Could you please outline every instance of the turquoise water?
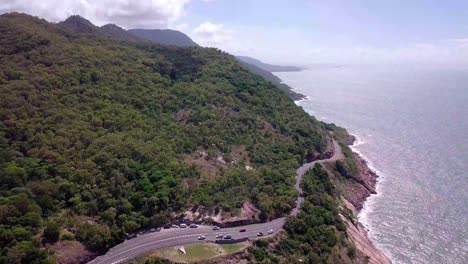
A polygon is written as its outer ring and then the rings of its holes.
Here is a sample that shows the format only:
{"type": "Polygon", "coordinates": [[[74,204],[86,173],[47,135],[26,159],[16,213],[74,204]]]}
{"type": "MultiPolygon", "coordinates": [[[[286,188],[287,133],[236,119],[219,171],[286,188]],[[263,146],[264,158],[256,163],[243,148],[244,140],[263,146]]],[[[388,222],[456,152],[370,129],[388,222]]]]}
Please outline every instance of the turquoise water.
{"type": "Polygon", "coordinates": [[[400,67],[365,67],[346,66],[339,68],[328,68],[277,74],[283,81],[309,97],[297,103],[308,112],[321,120],[342,126],[359,139],[353,148],[364,156],[381,177],[377,188],[378,194],[369,198],[359,217],[366,227],[373,242],[396,263],[468,263],[468,70],[449,70],[400,67]]]}

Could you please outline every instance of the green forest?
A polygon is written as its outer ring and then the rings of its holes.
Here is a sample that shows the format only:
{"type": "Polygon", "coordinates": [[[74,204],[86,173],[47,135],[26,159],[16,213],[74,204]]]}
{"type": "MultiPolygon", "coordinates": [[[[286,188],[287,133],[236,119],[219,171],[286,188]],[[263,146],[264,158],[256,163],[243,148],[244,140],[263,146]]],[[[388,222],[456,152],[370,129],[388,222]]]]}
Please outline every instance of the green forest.
{"type": "MultiPolygon", "coordinates": [[[[53,263],[52,252],[46,251],[42,245],[62,240],[77,240],[92,251],[101,253],[124,240],[128,233],[165,224],[175,215],[197,205],[229,211],[237,209],[247,200],[260,209],[262,220],[283,216],[293,208],[297,193],[293,187],[296,168],[305,160],[316,157],[325,151],[328,135],[326,126],[306,113],[271,83],[245,69],[232,55],[213,48],[164,46],[145,42],[126,42],[95,34],[81,34],[29,15],[13,13],[0,15],[0,263],[53,263]],[[224,157],[230,165],[211,178],[198,167],[187,163],[185,158],[200,152],[207,152],[209,158],[224,157]],[[244,148],[253,171],[246,169],[244,160],[232,160],[233,150],[244,148]]],[[[288,222],[287,230],[291,237],[280,245],[282,251],[290,251],[291,241],[307,242],[307,249],[321,249],[313,259],[324,259],[338,240],[334,232],[344,231],[332,202],[332,187],[327,182],[317,185],[306,180],[303,185],[310,194],[299,217],[288,222]],[[306,227],[300,225],[317,212],[325,216],[306,227]],[[297,227],[311,231],[298,236],[297,227]]],[[[313,176],[321,177],[314,169],[313,176]]]]}

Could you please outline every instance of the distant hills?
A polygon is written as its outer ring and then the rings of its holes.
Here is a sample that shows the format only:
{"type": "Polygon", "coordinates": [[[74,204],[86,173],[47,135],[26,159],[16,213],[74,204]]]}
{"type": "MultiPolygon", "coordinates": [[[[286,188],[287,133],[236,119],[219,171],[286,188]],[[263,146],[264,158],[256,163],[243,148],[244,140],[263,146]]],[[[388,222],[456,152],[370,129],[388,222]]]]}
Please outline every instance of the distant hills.
{"type": "Polygon", "coordinates": [[[290,72],[299,71],[303,70],[303,68],[295,66],[285,66],[268,64],[254,58],[246,56],[237,56],[237,58],[243,62],[257,66],[257,67],[270,72],[290,72]]]}
{"type": "MultiPolygon", "coordinates": [[[[74,15],[62,22],[57,24],[78,33],[85,34],[94,34],[105,35],[117,40],[137,42],[138,41],[149,41],[158,43],[164,45],[170,45],[182,47],[195,47],[200,46],[185,34],[179,31],[167,29],[134,29],[126,30],[114,24],[109,24],[99,27],[94,25],[88,20],[78,15],[74,15]]],[[[271,72],[280,72],[301,71],[302,68],[295,66],[285,66],[268,64],[254,58],[245,56],[235,56],[247,69],[256,74],[271,82],[281,90],[288,94],[291,99],[298,100],[305,97],[304,95],[294,92],[291,87],[283,83],[281,79],[271,72]]]]}
{"type": "Polygon", "coordinates": [[[272,83],[281,90],[285,92],[292,100],[299,100],[305,97],[305,95],[298,93],[293,91],[293,88],[283,83],[283,81],[278,77],[272,73],[253,64],[248,63],[241,60],[237,57],[236,57],[242,65],[248,69],[249,71],[262,77],[266,80],[271,82],[272,83]]]}
{"type": "Polygon", "coordinates": [[[59,23],[57,25],[64,27],[73,31],[74,32],[84,34],[93,34],[106,35],[114,39],[128,41],[141,41],[142,39],[135,36],[130,33],[124,29],[116,25],[112,24],[107,24],[103,26],[99,27],[94,25],[88,20],[78,15],[74,15],[59,23]]]}
{"type": "Polygon", "coordinates": [[[200,46],[196,43],[189,37],[185,34],[179,31],[168,29],[131,29],[127,31],[134,36],[139,37],[137,38],[153,41],[165,45],[172,45],[184,47],[195,46],[200,46]]]}

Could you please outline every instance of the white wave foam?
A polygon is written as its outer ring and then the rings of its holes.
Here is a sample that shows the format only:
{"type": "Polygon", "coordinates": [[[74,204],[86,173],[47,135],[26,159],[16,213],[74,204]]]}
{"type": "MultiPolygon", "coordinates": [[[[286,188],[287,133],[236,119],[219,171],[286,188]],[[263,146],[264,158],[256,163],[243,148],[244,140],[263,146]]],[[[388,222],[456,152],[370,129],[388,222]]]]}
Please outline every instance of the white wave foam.
{"type": "Polygon", "coordinates": [[[375,228],[373,228],[371,222],[369,218],[370,213],[372,213],[374,209],[374,206],[378,197],[382,196],[382,186],[381,182],[385,180],[385,176],[383,172],[379,170],[373,165],[372,161],[361,152],[358,147],[368,143],[361,138],[361,137],[354,135],[356,140],[350,147],[352,151],[356,153],[367,163],[367,167],[372,171],[378,175],[376,183],[376,193],[369,196],[365,201],[361,210],[358,215],[358,221],[364,226],[368,233],[369,237],[378,249],[379,248],[393,263],[394,259],[391,253],[384,249],[384,247],[375,239],[377,235],[375,228]]]}
{"type": "Polygon", "coordinates": [[[296,105],[301,106],[300,104],[304,101],[306,101],[310,100],[310,97],[309,96],[305,96],[304,98],[294,101],[296,105]]]}

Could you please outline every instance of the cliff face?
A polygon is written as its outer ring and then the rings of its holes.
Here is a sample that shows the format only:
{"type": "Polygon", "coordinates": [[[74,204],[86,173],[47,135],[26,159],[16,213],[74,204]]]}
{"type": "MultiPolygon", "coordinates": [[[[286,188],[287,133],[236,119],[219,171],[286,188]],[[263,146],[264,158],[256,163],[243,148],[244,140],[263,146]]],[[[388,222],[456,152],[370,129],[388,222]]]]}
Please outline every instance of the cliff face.
{"type": "MultiPolygon", "coordinates": [[[[349,238],[357,249],[358,253],[355,260],[355,263],[361,263],[384,264],[390,264],[391,262],[372,242],[369,238],[366,230],[364,226],[360,223],[356,221],[353,221],[345,217],[342,218],[346,225],[347,231],[349,238]]],[[[357,211],[355,207],[344,198],[343,203],[344,205],[353,212],[354,216],[357,216],[357,211]]]]}
{"type": "MultiPolygon", "coordinates": [[[[389,264],[391,263],[390,259],[386,256],[375,246],[369,238],[367,231],[363,225],[356,220],[359,212],[363,207],[364,203],[369,196],[376,193],[376,187],[378,175],[367,166],[367,162],[360,156],[356,153],[352,153],[352,158],[355,162],[357,168],[357,172],[352,179],[345,181],[344,185],[341,186],[343,206],[351,211],[352,215],[347,217],[342,216],[342,218],[346,225],[349,238],[356,248],[358,252],[356,259],[355,258],[356,263],[389,264]]],[[[352,144],[352,141],[346,143],[352,144]]]]}

